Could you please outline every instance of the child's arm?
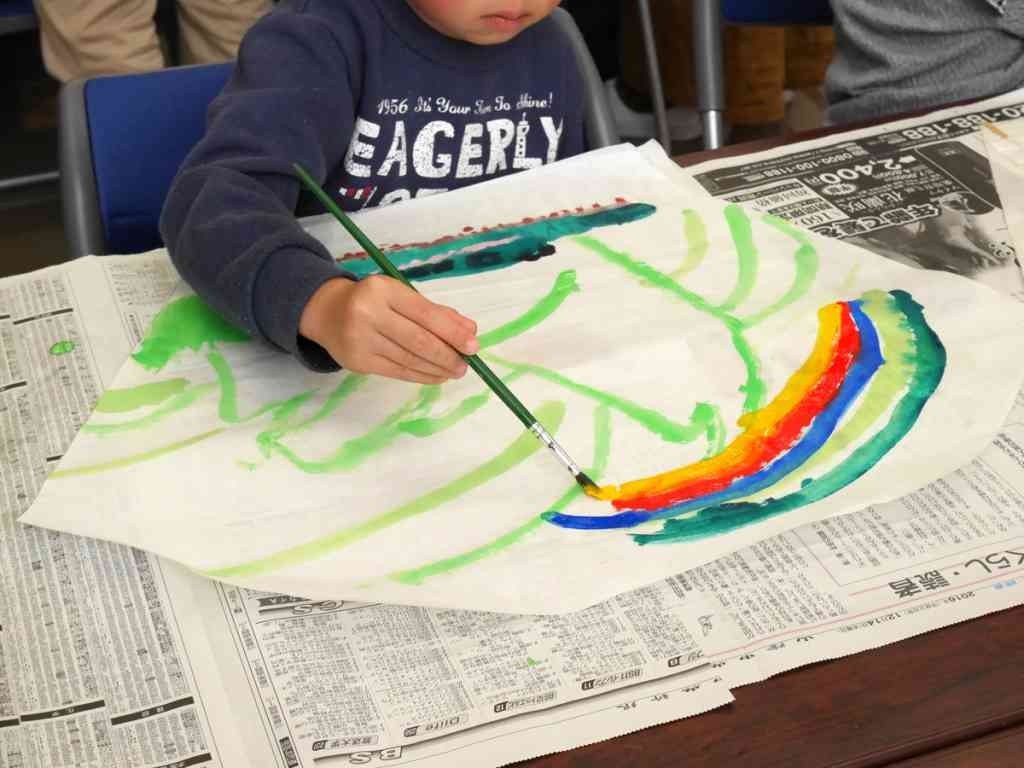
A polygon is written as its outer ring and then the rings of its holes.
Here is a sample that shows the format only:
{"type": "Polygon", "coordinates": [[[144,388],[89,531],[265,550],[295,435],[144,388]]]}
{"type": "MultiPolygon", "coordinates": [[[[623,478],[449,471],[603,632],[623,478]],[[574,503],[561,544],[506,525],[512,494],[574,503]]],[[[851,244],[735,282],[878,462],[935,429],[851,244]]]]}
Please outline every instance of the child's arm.
{"type": "Polygon", "coordinates": [[[357,24],[335,28],[309,13],[277,12],[255,25],[243,42],[231,82],[211,107],[207,135],[190,153],[169,192],[161,220],[161,232],[177,269],[198,294],[225,318],[255,336],[293,354],[313,370],[336,370],[339,363],[364,371],[418,380],[457,376],[465,369],[451,347],[463,345],[476,334],[472,322],[423,298],[401,298],[408,289],[376,280],[357,283],[346,278],[322,244],[299,227],[294,214],[301,186],[290,168],[297,161],[321,181],[343,158],[352,130],[363,57],[357,24]]]}

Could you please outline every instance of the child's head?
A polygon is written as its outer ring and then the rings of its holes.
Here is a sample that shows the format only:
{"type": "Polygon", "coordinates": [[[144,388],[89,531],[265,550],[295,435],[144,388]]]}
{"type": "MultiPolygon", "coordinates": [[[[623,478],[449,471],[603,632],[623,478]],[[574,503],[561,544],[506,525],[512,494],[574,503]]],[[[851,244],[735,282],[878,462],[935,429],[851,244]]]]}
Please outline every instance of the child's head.
{"type": "Polygon", "coordinates": [[[546,17],[559,4],[560,0],[405,0],[425,23],[446,36],[480,45],[488,45],[502,43],[512,39],[526,28],[546,17]]]}

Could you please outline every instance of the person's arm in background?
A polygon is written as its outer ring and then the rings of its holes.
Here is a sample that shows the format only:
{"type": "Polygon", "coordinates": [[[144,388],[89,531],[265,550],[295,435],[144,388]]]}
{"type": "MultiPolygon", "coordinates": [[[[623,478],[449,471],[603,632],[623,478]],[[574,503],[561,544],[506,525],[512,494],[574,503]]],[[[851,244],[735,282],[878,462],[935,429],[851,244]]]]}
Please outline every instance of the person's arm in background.
{"type": "Polygon", "coordinates": [[[832,0],[836,43],[834,57],[828,71],[826,86],[830,122],[843,123],[868,120],[970,99],[979,99],[1024,86],[1024,14],[1017,5],[993,0],[906,0],[898,4],[883,0],[832,0]]]}

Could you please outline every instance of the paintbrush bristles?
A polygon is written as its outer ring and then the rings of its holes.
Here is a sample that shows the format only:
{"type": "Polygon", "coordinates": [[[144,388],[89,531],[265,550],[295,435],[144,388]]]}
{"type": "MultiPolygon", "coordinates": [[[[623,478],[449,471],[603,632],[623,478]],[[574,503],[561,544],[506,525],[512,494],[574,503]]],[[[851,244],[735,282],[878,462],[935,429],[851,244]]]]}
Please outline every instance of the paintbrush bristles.
{"type": "Polygon", "coordinates": [[[599,496],[599,491],[598,487],[586,473],[580,472],[575,476],[577,482],[582,488],[584,492],[588,497],[597,499],[599,496]]]}

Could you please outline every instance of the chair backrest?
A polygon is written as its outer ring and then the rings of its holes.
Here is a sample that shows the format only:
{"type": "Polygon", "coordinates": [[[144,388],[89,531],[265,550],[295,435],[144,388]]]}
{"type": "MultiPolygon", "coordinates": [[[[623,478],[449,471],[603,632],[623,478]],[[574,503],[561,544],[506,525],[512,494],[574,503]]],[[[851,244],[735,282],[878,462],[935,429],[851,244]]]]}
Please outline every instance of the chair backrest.
{"type": "Polygon", "coordinates": [[[833,20],[830,4],[828,0],[722,0],[722,15],[725,20],[732,23],[776,25],[831,25],[833,20]]]}
{"type": "Polygon", "coordinates": [[[618,143],[620,139],[607,100],[606,91],[591,53],[575,21],[569,13],[563,9],[557,7],[551,16],[568,38],[583,80],[584,88],[585,129],[588,148],[594,149],[618,143]]]}
{"type": "Polygon", "coordinates": [[[32,0],[0,0],[0,36],[33,29],[38,25],[34,10],[32,0]]]}
{"type": "Polygon", "coordinates": [[[68,83],[62,89],[60,99],[60,150],[61,186],[65,225],[72,257],[90,254],[142,252],[162,245],[157,226],[167,191],[184,158],[205,132],[207,107],[226,83],[233,66],[229,63],[165,69],[149,73],[98,77],[68,83]]]}

